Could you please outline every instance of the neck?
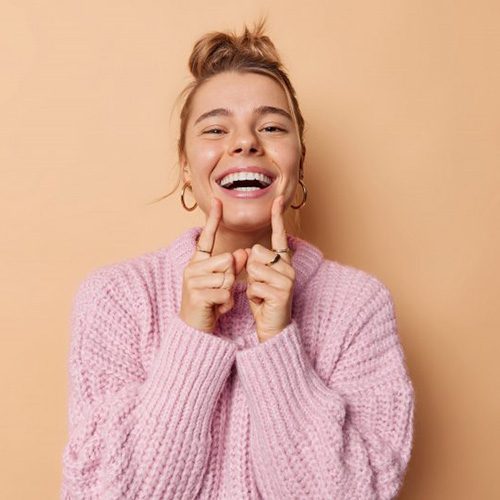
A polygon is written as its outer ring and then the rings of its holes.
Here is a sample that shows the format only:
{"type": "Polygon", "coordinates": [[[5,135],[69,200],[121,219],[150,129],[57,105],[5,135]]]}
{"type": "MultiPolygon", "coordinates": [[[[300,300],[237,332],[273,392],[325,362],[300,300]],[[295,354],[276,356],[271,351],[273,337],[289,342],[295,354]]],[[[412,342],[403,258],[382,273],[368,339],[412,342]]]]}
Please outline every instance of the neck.
{"type": "Polygon", "coordinates": [[[260,244],[267,248],[271,248],[271,236],[272,232],[271,225],[258,230],[249,232],[241,231],[234,231],[219,224],[215,237],[214,245],[212,251],[212,255],[216,255],[227,252],[233,252],[239,249],[252,248],[253,245],[260,244]]]}

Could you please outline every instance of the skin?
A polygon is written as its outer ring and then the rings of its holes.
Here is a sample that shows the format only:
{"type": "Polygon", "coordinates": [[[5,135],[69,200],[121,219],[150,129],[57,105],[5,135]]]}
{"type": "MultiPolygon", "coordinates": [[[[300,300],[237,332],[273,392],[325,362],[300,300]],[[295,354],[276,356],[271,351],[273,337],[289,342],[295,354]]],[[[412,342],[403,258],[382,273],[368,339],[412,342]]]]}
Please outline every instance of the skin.
{"type": "Polygon", "coordinates": [[[213,77],[203,84],[196,92],[186,130],[186,147],[180,159],[184,180],[191,184],[194,197],[207,219],[198,241],[199,248],[212,249],[212,254],[196,251],[184,271],[183,294],[180,315],[185,322],[206,332],[212,332],[219,316],[229,311],[233,306],[232,287],[236,280],[247,282],[246,294],[255,320],[257,333],[261,342],[268,340],[285,328],[291,321],[291,306],[295,274],[289,254],[280,253],[281,259],[271,266],[267,265],[276,255],[270,248],[280,249],[288,247],[283,215],[284,211],[292,202],[298,180],[301,151],[294,120],[277,113],[256,114],[254,110],[261,106],[271,106],[282,109],[291,114],[284,90],[270,77],[252,73],[226,72],[213,77]],[[256,199],[234,198],[225,194],[214,180],[229,167],[255,165],[269,169],[276,178],[268,193],[256,199]],[[203,114],[219,107],[229,110],[230,116],[220,114],[196,121],[203,114]]]}

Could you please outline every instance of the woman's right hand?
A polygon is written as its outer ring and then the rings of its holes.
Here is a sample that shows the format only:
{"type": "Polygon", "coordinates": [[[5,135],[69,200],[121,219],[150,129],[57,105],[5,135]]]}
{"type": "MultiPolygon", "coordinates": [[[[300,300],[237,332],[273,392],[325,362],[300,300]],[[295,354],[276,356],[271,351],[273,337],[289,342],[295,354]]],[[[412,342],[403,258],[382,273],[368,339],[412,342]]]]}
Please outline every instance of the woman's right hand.
{"type": "MultiPolygon", "coordinates": [[[[232,293],[232,287],[236,277],[245,265],[247,258],[246,250],[238,249],[233,253],[227,252],[212,256],[207,253],[197,250],[184,269],[183,276],[183,283],[180,316],[184,322],[197,329],[207,332],[213,332],[219,316],[229,311],[234,305],[232,293]]],[[[213,197],[210,210],[205,226],[201,232],[198,241],[198,247],[203,249],[212,251],[218,226],[222,216],[222,205],[219,199],[213,197]]]]}

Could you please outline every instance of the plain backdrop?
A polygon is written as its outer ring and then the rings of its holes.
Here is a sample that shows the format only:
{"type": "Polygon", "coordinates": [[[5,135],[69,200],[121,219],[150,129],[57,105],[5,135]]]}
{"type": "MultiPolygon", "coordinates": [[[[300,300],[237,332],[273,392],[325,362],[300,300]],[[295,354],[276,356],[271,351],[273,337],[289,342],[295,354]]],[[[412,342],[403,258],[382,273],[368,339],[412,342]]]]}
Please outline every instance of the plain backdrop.
{"type": "Polygon", "coordinates": [[[296,89],[307,124],[305,178],[310,200],[301,211],[303,237],[318,246],[327,257],[379,276],[393,293],[401,338],[417,397],[414,451],[400,499],[500,499],[498,450],[500,445],[499,362],[500,148],[499,144],[500,4],[494,1],[426,0],[216,1],[4,1],[0,8],[0,167],[1,265],[0,456],[0,497],[7,499],[57,499],[61,478],[61,454],[67,439],[67,366],[70,306],[77,286],[90,270],[164,247],[187,228],[205,222],[200,212],[183,211],[178,192],[160,203],[147,204],[172,188],[176,179],[177,95],[189,79],[186,62],[196,38],[210,30],[240,29],[264,14],[268,19],[268,32],[278,47],[296,89]]]}

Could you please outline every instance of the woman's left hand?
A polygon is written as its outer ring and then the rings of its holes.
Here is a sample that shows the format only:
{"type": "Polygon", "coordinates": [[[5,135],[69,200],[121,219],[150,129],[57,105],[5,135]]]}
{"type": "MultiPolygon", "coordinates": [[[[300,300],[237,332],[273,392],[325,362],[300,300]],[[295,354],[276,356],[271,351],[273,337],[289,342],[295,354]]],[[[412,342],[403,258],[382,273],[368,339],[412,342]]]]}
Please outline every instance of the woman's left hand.
{"type": "MultiPolygon", "coordinates": [[[[280,259],[270,266],[270,262],[277,256],[275,252],[257,243],[251,249],[247,249],[248,259],[246,264],[247,280],[247,288],[246,292],[252,313],[255,319],[257,333],[261,343],[276,335],[286,327],[291,321],[291,315],[293,291],[295,280],[295,271],[291,264],[291,258],[289,253],[280,253],[280,259]]],[[[283,218],[283,196],[281,195],[274,200],[272,208],[272,248],[278,251],[289,247],[283,218]]]]}

